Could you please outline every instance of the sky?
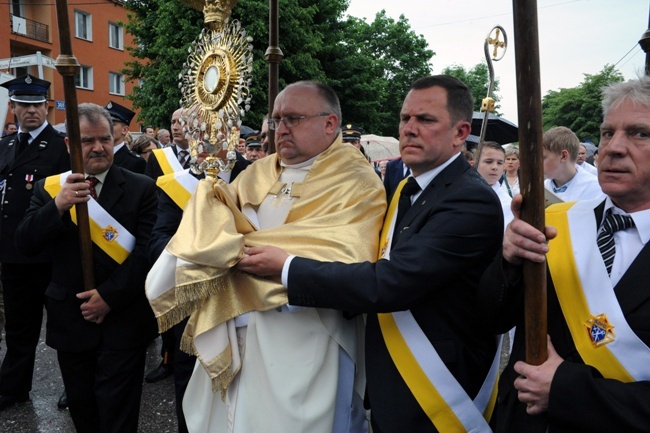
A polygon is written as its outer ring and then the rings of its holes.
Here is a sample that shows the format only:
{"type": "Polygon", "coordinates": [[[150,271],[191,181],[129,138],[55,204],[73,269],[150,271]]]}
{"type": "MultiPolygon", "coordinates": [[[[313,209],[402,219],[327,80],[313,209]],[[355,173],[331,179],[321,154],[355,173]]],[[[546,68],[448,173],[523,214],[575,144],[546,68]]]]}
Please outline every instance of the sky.
{"type": "MultiPolygon", "coordinates": [[[[537,0],[540,52],[541,91],[543,97],[548,91],[578,86],[584,79],[584,74],[598,74],[606,64],[614,65],[628,79],[635,78],[644,72],[645,54],[637,42],[648,28],[650,4],[649,0],[537,0]]],[[[518,125],[517,116],[514,30],[513,24],[512,0],[350,0],[349,15],[373,21],[377,12],[385,10],[388,16],[397,19],[403,14],[408,20],[414,32],[424,37],[435,54],[431,61],[434,74],[440,73],[444,68],[455,64],[470,69],[485,59],[483,46],[486,37],[495,25],[500,25],[505,29],[508,39],[507,51],[501,60],[493,63],[496,78],[500,81],[500,111],[504,117],[518,125]]],[[[485,95],[474,95],[482,99],[485,95]]]]}

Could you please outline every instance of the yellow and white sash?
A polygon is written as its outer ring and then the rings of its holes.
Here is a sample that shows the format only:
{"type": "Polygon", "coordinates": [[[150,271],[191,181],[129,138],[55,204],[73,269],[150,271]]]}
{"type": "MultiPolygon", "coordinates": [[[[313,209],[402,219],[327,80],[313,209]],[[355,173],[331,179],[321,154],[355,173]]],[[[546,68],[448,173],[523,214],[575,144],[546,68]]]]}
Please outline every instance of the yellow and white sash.
{"type": "Polygon", "coordinates": [[[156,184],[161,189],[182,209],[184,210],[189,200],[196,189],[199,182],[199,180],[190,173],[188,168],[180,171],[178,171],[161,176],[157,180],[156,184]]]}
{"type": "Polygon", "coordinates": [[[546,224],[556,227],[559,235],[549,242],[550,250],[547,254],[548,266],[563,313],[576,347],[585,364],[597,368],[604,377],[625,382],[650,380],[650,349],[635,333],[629,326],[621,309],[597,245],[598,222],[594,219],[594,208],[603,200],[588,200],[575,203],[564,203],[549,207],[546,212],[546,224]]]}
{"type": "Polygon", "coordinates": [[[178,171],[182,171],[183,167],[178,160],[178,159],[171,146],[160,149],[154,149],[151,154],[155,157],[158,162],[161,169],[165,175],[178,171]]]}
{"type": "MultiPolygon", "coordinates": [[[[501,347],[501,340],[487,376],[476,398],[472,400],[447,368],[431,343],[420,327],[410,311],[403,311],[377,315],[383,337],[392,359],[405,382],[422,408],[438,431],[445,433],[454,432],[490,432],[491,430],[486,420],[490,420],[496,400],[498,375],[501,347]]],[[[389,258],[399,197],[401,190],[406,182],[405,178],[398,186],[389,205],[381,235],[379,258],[389,258]]]]}
{"type": "MultiPolygon", "coordinates": [[[[125,260],[134,249],[136,241],[135,237],[104,209],[99,204],[95,199],[91,198],[88,204],[88,208],[91,237],[92,241],[115,261],[120,264],[125,260]]],[[[61,191],[62,187],[71,171],[46,178],[44,188],[53,199],[61,191]]],[[[70,210],[71,220],[77,225],[76,208],[73,206],[70,210]]]]}

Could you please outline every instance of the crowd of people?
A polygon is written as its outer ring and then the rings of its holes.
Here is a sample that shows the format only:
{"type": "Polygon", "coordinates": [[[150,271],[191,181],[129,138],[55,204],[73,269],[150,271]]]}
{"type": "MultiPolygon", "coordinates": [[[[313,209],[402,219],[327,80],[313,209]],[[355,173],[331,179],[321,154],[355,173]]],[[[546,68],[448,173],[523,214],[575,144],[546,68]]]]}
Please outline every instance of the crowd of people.
{"type": "Polygon", "coordinates": [[[173,377],[179,432],[205,433],[300,432],[526,432],[647,431],[650,424],[649,304],[643,271],[650,259],[650,77],[644,77],[604,88],[600,143],[591,166],[587,146],[567,127],[550,128],[543,135],[544,186],[547,192],[546,228],[542,232],[521,219],[520,166],[518,146],[484,141],[472,153],[464,148],[471,129],[474,99],[468,87],[456,78],[439,74],[416,80],[404,98],[399,121],[400,158],[371,165],[360,142],[363,128],[344,122],[338,97],[329,85],[305,80],[284,87],[258,131],[241,136],[232,167],[212,178],[189,169],[204,157],[191,148],[183,126],[193,111],[181,108],[172,113],[169,131],[146,126],[144,133],[129,143],[133,111],[112,101],[104,107],[88,103],[78,106],[83,173],[71,173],[67,138],[46,122],[48,82],[29,75],[1,84],[9,90],[10,108],[17,121],[0,142],[0,256],[7,348],[0,370],[0,411],[29,399],[44,306],[47,310],[46,344],[56,350],[65,390],[58,406],[68,408],[77,432],[137,432],[142,385],[173,377]],[[526,362],[523,261],[547,262],[548,359],[538,366],[526,362]],[[84,285],[75,205],[88,205],[94,274],[93,288],[84,285]],[[160,332],[163,341],[159,367],[145,373],[146,348],[160,332]],[[276,153],[268,154],[268,134],[274,134],[276,153]]]}

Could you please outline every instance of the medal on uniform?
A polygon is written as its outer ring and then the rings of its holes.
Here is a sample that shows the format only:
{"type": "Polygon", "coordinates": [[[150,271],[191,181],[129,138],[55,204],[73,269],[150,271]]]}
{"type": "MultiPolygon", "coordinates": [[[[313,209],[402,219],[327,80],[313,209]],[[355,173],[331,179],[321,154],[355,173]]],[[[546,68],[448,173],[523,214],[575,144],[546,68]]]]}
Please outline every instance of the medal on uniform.
{"type": "Polygon", "coordinates": [[[596,347],[601,347],[615,340],[615,335],[613,331],[614,326],[610,324],[605,314],[604,313],[597,315],[593,315],[584,323],[587,328],[589,337],[592,343],[596,347]]]}
{"type": "Polygon", "coordinates": [[[32,174],[27,174],[25,177],[26,183],[25,187],[27,190],[31,190],[33,187],[32,183],[34,178],[32,174]]]}

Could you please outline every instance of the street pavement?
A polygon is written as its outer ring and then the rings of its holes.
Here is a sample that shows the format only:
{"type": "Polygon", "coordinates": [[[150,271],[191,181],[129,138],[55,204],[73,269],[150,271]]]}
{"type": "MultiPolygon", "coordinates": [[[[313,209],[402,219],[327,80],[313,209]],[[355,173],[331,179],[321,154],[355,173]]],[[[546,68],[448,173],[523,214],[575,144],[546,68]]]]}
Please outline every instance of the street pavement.
{"type": "MultiPolygon", "coordinates": [[[[57,409],[57,402],[63,390],[63,385],[55,351],[45,344],[44,330],[46,317],[44,318],[41,336],[37,350],[32,392],[30,393],[31,401],[13,406],[0,412],[0,433],[76,433],[67,409],[57,409]]],[[[143,393],[140,414],[139,433],[177,433],[175,409],[173,377],[169,378],[154,384],[143,383],[143,393]]],[[[160,362],[160,337],[148,346],[145,373],[157,367],[160,362]]],[[[4,358],[6,348],[4,337],[0,345],[0,363],[4,358]]]]}

